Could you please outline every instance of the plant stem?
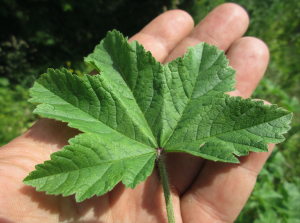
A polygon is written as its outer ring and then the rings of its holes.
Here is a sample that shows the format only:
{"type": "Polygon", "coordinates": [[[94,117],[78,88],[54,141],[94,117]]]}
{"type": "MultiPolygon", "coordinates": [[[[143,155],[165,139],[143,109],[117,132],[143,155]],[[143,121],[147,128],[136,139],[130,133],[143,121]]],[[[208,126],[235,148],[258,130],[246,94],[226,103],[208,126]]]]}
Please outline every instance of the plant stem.
{"type": "Polygon", "coordinates": [[[165,200],[167,212],[168,220],[169,223],[175,223],[175,218],[174,213],[171,196],[169,185],[168,178],[166,170],[164,161],[162,155],[159,155],[157,160],[159,172],[160,175],[163,188],[165,200]]]}

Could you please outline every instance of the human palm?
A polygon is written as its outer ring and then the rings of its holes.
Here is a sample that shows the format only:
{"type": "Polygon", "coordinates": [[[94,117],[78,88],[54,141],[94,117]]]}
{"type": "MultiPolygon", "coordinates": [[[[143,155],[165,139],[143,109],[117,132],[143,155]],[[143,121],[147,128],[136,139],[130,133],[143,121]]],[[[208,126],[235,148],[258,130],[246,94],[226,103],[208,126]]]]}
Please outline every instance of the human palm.
{"type": "MultiPolygon", "coordinates": [[[[64,123],[48,119],[42,119],[25,133],[0,149],[0,222],[108,222],[157,222],[162,223],[167,222],[167,218],[162,187],[155,170],[146,181],[141,183],[134,189],[127,189],[120,183],[110,192],[99,197],[95,196],[77,204],[74,196],[63,197],[61,196],[47,195],[43,192],[36,192],[34,188],[24,185],[21,181],[33,170],[35,165],[49,159],[50,154],[60,149],[67,144],[69,139],[79,133],[77,129],[71,129],[64,123]]],[[[252,37],[242,37],[248,26],[248,16],[242,8],[234,4],[225,4],[216,8],[201,22],[194,28],[192,18],[186,13],[179,10],[168,11],[155,19],[128,41],[137,40],[148,49],[159,62],[165,63],[183,55],[189,46],[194,46],[203,41],[213,44],[225,51],[232,67],[237,70],[236,79],[236,91],[229,94],[247,97],[251,95],[264,73],[268,62],[269,54],[266,45],[261,41],[252,37]]],[[[254,186],[257,175],[268,157],[270,153],[251,153],[247,156],[240,158],[241,164],[233,164],[208,161],[188,154],[176,153],[166,155],[166,162],[170,183],[176,222],[233,222],[236,218],[246,202],[254,186]]],[[[271,151],[273,146],[269,146],[271,151]]]]}

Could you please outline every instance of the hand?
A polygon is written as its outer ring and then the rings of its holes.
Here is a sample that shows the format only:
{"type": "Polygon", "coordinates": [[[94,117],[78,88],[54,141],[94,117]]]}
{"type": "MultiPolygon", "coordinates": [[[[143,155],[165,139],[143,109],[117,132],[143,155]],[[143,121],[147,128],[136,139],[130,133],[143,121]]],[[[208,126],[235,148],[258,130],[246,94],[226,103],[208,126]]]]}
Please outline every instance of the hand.
{"type": "MultiPolygon", "coordinates": [[[[65,123],[47,119],[42,119],[25,133],[0,149],[0,222],[77,222],[156,222],[160,223],[167,222],[167,217],[162,188],[155,170],[146,181],[139,184],[134,190],[126,188],[120,183],[110,192],[100,197],[95,197],[76,204],[74,196],[67,197],[47,195],[43,192],[36,192],[34,188],[24,185],[21,181],[33,170],[35,165],[49,159],[50,154],[62,148],[70,138],[78,134],[77,130],[69,128],[65,123]]],[[[157,17],[140,32],[128,41],[137,40],[145,46],[146,50],[150,50],[157,60],[165,63],[183,55],[187,50],[187,46],[194,46],[203,41],[213,44],[225,51],[232,67],[237,70],[236,77],[236,91],[230,94],[249,98],[265,72],[268,63],[269,55],[266,45],[261,41],[252,37],[242,37],[249,23],[247,13],[239,6],[227,3],[220,6],[215,9],[201,22],[195,28],[192,19],[186,12],[178,10],[169,11],[157,17]]],[[[272,144],[269,153],[251,153],[247,157],[240,157],[241,164],[233,164],[209,161],[187,154],[168,154],[166,158],[167,167],[169,174],[174,210],[177,223],[184,222],[188,223],[199,222],[232,222],[236,219],[246,202],[254,186],[258,174],[273,148],[272,144]]]]}

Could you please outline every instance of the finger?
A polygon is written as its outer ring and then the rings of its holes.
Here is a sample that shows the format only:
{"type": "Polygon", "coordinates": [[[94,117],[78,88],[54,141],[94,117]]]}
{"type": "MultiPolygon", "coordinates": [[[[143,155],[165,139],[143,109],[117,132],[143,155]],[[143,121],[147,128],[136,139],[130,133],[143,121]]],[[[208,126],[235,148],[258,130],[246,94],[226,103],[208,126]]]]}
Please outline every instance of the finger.
{"type": "Polygon", "coordinates": [[[166,12],[156,18],[152,21],[144,28],[140,32],[129,39],[129,43],[130,41],[137,40],[141,45],[142,43],[147,51],[151,51],[152,55],[156,58],[156,60],[161,62],[164,61],[169,54],[177,45],[184,38],[190,33],[194,26],[193,18],[187,13],[181,10],[172,10],[167,12],[166,12]]]}
{"type": "Polygon", "coordinates": [[[173,60],[179,57],[184,55],[187,51],[187,47],[195,46],[201,42],[206,42],[212,45],[216,45],[220,49],[226,51],[234,41],[238,39],[243,36],[246,31],[248,27],[249,22],[249,18],[245,10],[241,7],[236,4],[231,3],[227,3],[221,5],[217,7],[204,18],[193,30],[188,36],[181,41],[179,45],[175,48],[164,62],[165,63],[173,60]]]}
{"type": "Polygon", "coordinates": [[[251,153],[247,156],[240,158],[240,164],[235,164],[219,162],[207,161],[193,185],[182,198],[181,208],[183,215],[183,222],[204,222],[233,222],[237,217],[244,206],[252,191],[256,181],[257,176],[275,146],[271,145],[268,153],[251,153]]]}
{"type": "Polygon", "coordinates": [[[245,98],[251,97],[252,94],[255,89],[263,76],[267,68],[269,60],[269,52],[268,48],[264,42],[256,38],[252,37],[244,37],[234,42],[231,46],[227,52],[227,57],[229,60],[229,65],[233,67],[236,71],[236,91],[229,94],[235,96],[241,96],[245,98]]]}
{"type": "MultiPolygon", "coordinates": [[[[206,16],[203,21],[199,23],[189,35],[176,47],[165,61],[170,61],[184,54],[189,46],[194,46],[203,41],[216,45],[222,50],[226,50],[239,38],[243,35],[247,28],[249,21],[248,16],[244,9],[236,4],[229,3],[219,6],[206,16]]],[[[197,157],[187,154],[168,154],[166,160],[170,170],[169,173],[171,185],[173,185],[175,190],[177,190],[179,194],[182,194],[194,180],[198,173],[203,163],[203,158],[197,157]]]]}

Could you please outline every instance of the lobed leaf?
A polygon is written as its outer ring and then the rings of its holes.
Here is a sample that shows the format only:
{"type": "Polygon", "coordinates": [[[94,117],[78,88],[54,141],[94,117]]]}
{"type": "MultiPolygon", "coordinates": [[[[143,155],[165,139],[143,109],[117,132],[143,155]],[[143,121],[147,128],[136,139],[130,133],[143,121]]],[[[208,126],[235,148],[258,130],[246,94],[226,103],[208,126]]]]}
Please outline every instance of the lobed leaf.
{"type": "Polygon", "coordinates": [[[76,128],[84,132],[69,141],[71,145],[65,146],[62,150],[51,155],[51,160],[36,166],[36,170],[24,179],[24,183],[37,187],[37,190],[44,190],[50,194],[61,194],[65,196],[76,193],[76,200],[81,201],[94,195],[100,195],[110,191],[120,180],[128,187],[133,188],[151,174],[156,157],[156,148],[163,147],[165,152],[185,152],[211,160],[227,162],[239,162],[236,156],[246,155],[251,151],[258,152],[267,150],[267,143],[279,143],[285,138],[281,135],[288,130],[292,114],[276,106],[263,105],[263,101],[253,101],[236,97],[230,97],[224,93],[234,90],[235,71],[229,66],[223,51],[218,50],[217,47],[202,43],[193,48],[189,48],[184,56],[164,65],[156,61],[150,52],[146,52],[143,46],[134,41],[129,44],[122,34],[116,31],[111,31],[85,60],[96,68],[101,74],[92,76],[86,75],[82,79],[64,69],[62,71],[49,69],[35,84],[31,91],[32,99],[29,101],[41,103],[34,112],[42,116],[67,122],[70,127],[76,128]]]}

